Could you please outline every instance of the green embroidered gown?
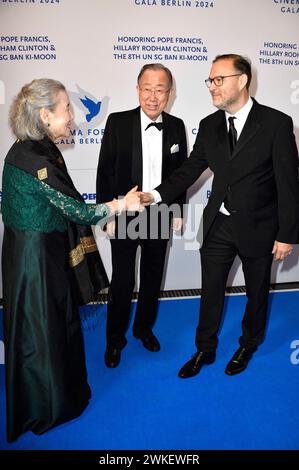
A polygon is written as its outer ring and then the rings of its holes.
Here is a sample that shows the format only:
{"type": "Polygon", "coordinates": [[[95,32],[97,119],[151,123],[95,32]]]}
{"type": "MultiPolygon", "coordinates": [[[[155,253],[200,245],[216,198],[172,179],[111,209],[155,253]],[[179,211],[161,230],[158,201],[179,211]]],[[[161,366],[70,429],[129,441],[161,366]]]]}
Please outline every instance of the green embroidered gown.
{"type": "Polygon", "coordinates": [[[8,441],[13,441],[22,433],[28,430],[40,434],[59,424],[79,416],[87,405],[91,395],[87,379],[83,341],[78,308],[70,275],[68,241],[66,230],[66,218],[77,224],[95,224],[100,220],[109,216],[109,208],[105,205],[87,205],[60,192],[20,169],[5,163],[3,174],[3,188],[2,211],[4,226],[4,234],[2,258],[3,282],[7,412],[7,431],[8,441]]]}

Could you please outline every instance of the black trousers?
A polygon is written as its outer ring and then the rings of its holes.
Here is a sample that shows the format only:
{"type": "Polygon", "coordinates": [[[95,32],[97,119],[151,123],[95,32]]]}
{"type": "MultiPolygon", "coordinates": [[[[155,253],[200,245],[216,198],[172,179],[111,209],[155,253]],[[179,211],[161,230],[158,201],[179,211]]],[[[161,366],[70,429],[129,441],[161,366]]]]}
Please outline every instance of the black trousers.
{"type": "Polygon", "coordinates": [[[274,256],[270,253],[261,257],[248,258],[239,253],[235,241],[231,217],[219,213],[216,218],[205,240],[201,249],[202,277],[202,292],[200,308],[199,322],[196,331],[196,345],[199,351],[211,351],[216,349],[218,342],[218,332],[221,321],[227,278],[236,255],[240,257],[245,280],[247,300],[244,316],[242,322],[242,334],[239,340],[241,346],[254,352],[258,345],[262,342],[265,332],[272,260],[274,256]]]}
{"type": "Polygon", "coordinates": [[[133,325],[133,334],[140,337],[147,332],[152,330],[156,319],[158,306],[158,300],[163,273],[164,264],[168,240],[152,239],[137,240],[125,239],[111,239],[112,263],[112,279],[108,299],[107,322],[106,335],[108,347],[115,347],[122,348],[127,344],[126,335],[126,331],[128,327],[130,318],[132,296],[135,282],[135,272],[136,252],[139,245],[141,246],[140,271],[140,285],[136,313],[133,325]]]}

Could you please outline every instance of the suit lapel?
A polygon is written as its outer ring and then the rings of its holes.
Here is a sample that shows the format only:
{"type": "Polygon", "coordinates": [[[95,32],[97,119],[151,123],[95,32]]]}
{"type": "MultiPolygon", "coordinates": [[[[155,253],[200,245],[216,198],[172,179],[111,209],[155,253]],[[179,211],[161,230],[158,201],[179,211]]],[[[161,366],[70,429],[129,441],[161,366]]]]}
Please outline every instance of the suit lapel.
{"type": "Polygon", "coordinates": [[[169,142],[170,129],[169,128],[169,122],[168,117],[166,113],[162,112],[163,128],[162,133],[163,131],[162,140],[162,173],[161,178],[162,176],[162,182],[164,178],[165,179],[166,170],[167,166],[167,157],[170,145],[169,142]]]}
{"type": "Polygon", "coordinates": [[[220,158],[220,164],[224,165],[223,162],[228,162],[230,157],[230,153],[228,135],[225,114],[223,111],[219,111],[218,117],[217,121],[215,125],[215,136],[214,138],[217,143],[217,151],[215,154],[215,158],[220,158]]]}
{"type": "Polygon", "coordinates": [[[220,146],[222,146],[225,153],[229,153],[229,145],[227,128],[225,114],[224,112],[221,112],[219,122],[216,126],[216,131],[217,139],[219,143],[220,146]]]}
{"type": "Polygon", "coordinates": [[[259,106],[255,99],[246,121],[240,136],[238,139],[236,146],[230,158],[231,159],[235,158],[235,157],[243,148],[247,144],[249,140],[253,138],[260,128],[260,119],[259,106]]]}
{"type": "Polygon", "coordinates": [[[133,185],[138,185],[138,189],[141,190],[142,188],[142,174],[143,170],[142,165],[142,146],[141,129],[140,108],[138,107],[133,111],[132,134],[132,179],[133,185]]]}

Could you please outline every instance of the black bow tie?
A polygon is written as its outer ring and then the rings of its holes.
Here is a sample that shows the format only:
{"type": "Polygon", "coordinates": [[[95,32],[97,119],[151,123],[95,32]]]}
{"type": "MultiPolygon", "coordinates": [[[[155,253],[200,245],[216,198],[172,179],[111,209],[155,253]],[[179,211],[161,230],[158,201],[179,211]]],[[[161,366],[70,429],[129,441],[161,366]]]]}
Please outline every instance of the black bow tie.
{"type": "Polygon", "coordinates": [[[145,131],[146,130],[150,127],[152,126],[156,127],[159,131],[161,131],[163,127],[163,122],[152,122],[146,127],[145,131]]]}

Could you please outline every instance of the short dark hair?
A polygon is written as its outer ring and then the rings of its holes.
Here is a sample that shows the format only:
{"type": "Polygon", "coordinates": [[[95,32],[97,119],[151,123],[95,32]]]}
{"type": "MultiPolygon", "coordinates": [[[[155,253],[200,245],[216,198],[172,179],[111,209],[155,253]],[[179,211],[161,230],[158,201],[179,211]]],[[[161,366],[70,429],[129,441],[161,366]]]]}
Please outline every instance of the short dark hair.
{"type": "Polygon", "coordinates": [[[217,55],[213,61],[213,63],[214,63],[220,60],[232,60],[234,66],[236,70],[247,76],[247,81],[246,88],[249,89],[252,77],[251,66],[249,59],[237,54],[224,54],[222,55],[217,55]]]}
{"type": "Polygon", "coordinates": [[[137,78],[137,82],[138,84],[140,80],[145,71],[150,70],[163,70],[166,74],[167,75],[170,87],[171,89],[173,85],[173,77],[171,71],[161,63],[152,63],[150,64],[145,64],[141,69],[137,78]]]}

